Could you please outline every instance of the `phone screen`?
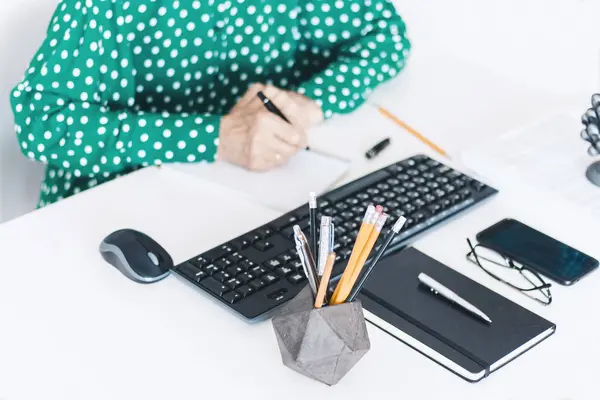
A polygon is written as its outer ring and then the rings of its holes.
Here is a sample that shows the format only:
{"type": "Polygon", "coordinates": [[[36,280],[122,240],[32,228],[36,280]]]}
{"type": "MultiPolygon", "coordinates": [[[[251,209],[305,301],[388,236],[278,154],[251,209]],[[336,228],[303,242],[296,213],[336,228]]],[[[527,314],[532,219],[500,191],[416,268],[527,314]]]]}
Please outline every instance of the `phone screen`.
{"type": "Polygon", "coordinates": [[[598,261],[591,257],[536,230],[518,221],[510,219],[506,219],[481,232],[477,236],[477,240],[484,246],[494,250],[517,261],[559,283],[568,284],[575,282],[598,266],[598,261]]]}

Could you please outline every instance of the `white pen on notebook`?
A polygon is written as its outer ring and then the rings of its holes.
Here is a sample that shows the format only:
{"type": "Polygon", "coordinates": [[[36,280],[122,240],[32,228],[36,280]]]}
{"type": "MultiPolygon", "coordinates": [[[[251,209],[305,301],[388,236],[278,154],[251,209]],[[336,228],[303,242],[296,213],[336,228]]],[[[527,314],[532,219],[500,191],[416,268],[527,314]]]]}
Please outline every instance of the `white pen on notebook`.
{"type": "Polygon", "coordinates": [[[482,311],[478,308],[464,299],[456,293],[446,287],[424,273],[419,273],[418,278],[419,282],[430,288],[435,295],[438,295],[468,311],[491,325],[492,320],[482,311]]]}

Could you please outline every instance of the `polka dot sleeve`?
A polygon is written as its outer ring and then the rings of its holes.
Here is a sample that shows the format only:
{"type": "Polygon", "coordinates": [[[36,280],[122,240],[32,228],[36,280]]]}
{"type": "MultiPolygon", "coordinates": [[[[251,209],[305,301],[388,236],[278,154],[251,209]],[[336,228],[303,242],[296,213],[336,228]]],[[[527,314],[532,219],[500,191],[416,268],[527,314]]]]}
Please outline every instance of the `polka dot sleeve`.
{"type": "Polygon", "coordinates": [[[379,84],[397,75],[403,67],[411,45],[406,35],[405,25],[392,3],[388,0],[367,0],[359,1],[337,0],[310,0],[303,2],[300,20],[303,36],[312,50],[318,52],[322,49],[331,49],[333,43],[332,62],[321,71],[299,87],[299,92],[316,101],[322,108],[327,119],[335,113],[349,113],[363,103],[371,91],[379,84]]]}
{"type": "Polygon", "coordinates": [[[15,116],[16,128],[22,150],[29,157],[71,171],[75,177],[119,172],[131,167],[172,162],[190,162],[204,160],[213,160],[218,142],[219,116],[143,112],[136,105],[136,71],[133,65],[129,41],[136,30],[130,28],[132,16],[111,2],[64,0],[55,13],[49,28],[47,38],[35,56],[22,82],[13,90],[11,100],[15,116]]]}

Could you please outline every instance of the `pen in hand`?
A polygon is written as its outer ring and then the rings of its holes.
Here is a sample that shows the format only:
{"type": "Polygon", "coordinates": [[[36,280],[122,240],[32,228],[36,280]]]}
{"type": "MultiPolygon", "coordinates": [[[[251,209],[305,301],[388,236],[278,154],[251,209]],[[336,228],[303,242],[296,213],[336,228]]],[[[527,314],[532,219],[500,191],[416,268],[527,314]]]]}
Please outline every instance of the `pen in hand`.
{"type": "Polygon", "coordinates": [[[267,110],[283,119],[285,122],[290,123],[290,122],[268,97],[266,97],[262,91],[258,91],[257,95],[264,105],[267,110]]]}

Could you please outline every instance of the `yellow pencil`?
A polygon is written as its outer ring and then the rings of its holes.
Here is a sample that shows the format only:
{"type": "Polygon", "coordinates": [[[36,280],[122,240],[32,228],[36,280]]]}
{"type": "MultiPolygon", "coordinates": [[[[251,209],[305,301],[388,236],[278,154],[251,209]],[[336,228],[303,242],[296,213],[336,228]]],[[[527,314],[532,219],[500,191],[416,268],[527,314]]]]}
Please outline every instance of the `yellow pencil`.
{"type": "MultiPolygon", "coordinates": [[[[354,286],[376,242],[379,237],[383,227],[389,216],[383,212],[377,221],[366,245],[363,249],[360,256],[354,271],[350,284],[350,291],[354,286]]],[[[350,292],[345,296],[344,301],[345,301],[350,292]]]]}
{"type": "Polygon", "coordinates": [[[335,262],[336,254],[334,251],[327,256],[326,264],[325,265],[323,274],[321,278],[320,284],[317,295],[315,301],[315,308],[321,308],[324,303],[325,303],[325,299],[330,278],[332,271],[333,266],[335,262]]]}
{"type": "Polygon", "coordinates": [[[337,285],[330,302],[332,304],[340,304],[345,300],[341,298],[341,294],[346,292],[354,274],[353,272],[362,251],[367,242],[377,220],[378,220],[380,213],[371,204],[367,209],[360,228],[349,260],[340,280],[337,285]]]}
{"type": "Polygon", "coordinates": [[[378,111],[383,115],[410,133],[422,142],[444,157],[450,159],[449,155],[440,147],[434,143],[400,119],[384,108],[378,105],[377,104],[378,111]]]}

